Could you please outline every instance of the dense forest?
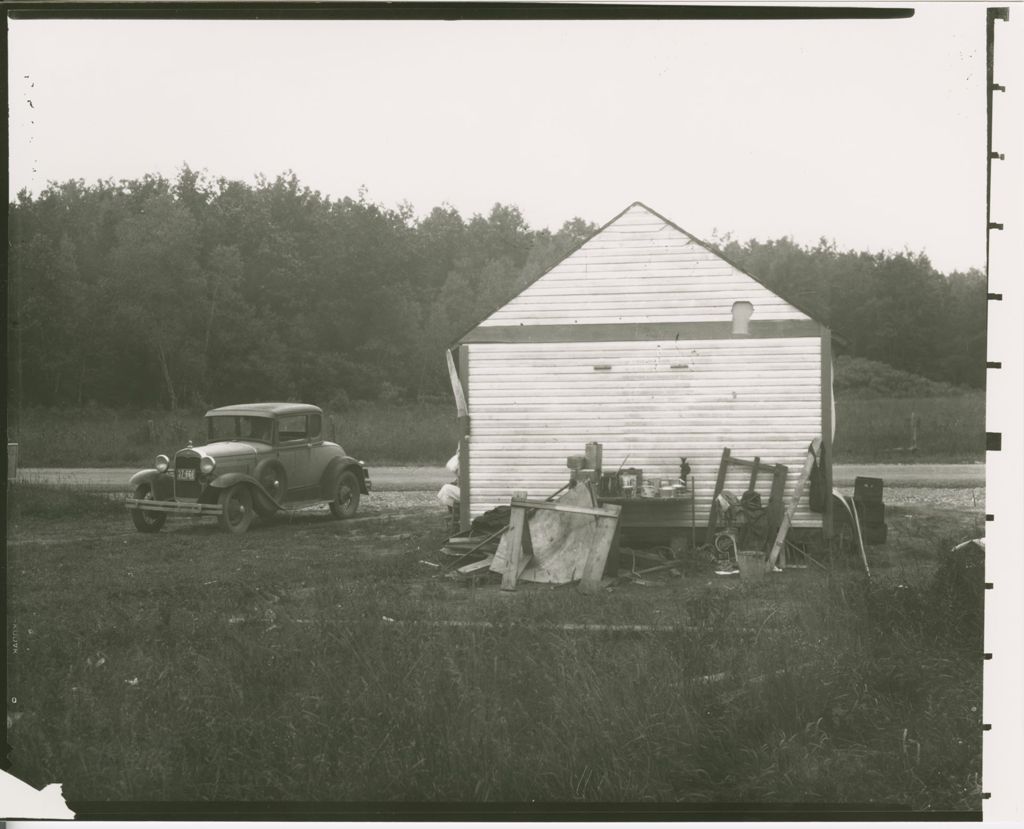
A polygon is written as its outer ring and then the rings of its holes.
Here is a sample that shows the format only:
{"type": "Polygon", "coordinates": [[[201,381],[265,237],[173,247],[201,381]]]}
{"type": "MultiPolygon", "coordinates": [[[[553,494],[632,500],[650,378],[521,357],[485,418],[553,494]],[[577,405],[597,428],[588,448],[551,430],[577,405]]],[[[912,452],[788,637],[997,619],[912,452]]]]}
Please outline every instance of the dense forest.
{"type": "MultiPolygon", "coordinates": [[[[302,399],[343,408],[347,399],[407,400],[448,394],[443,348],[593,233],[597,225],[574,217],[555,232],[531,229],[516,206],[496,204],[488,215],[463,216],[446,204],[418,217],[410,206],[385,207],[359,193],[356,198],[327,199],[289,174],[251,183],[207,177],[184,167],[173,181],[155,175],[132,181],[56,182],[35,197],[23,192],[10,207],[8,310],[9,400],[28,406],[202,407],[249,399],[302,399]]],[[[728,237],[712,240],[728,258],[831,324],[846,354],[879,361],[939,381],[981,388],[985,378],[985,282],[981,272],[940,274],[922,254],[842,252],[824,241],[809,249],[786,239],[741,243],[728,237]]]]}

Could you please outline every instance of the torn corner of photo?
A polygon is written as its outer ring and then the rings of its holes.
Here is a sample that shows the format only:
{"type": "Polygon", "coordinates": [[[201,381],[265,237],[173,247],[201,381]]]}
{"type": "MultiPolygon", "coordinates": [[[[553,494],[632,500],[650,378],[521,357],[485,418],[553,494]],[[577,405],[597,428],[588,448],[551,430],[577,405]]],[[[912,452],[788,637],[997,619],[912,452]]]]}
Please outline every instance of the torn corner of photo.
{"type": "Polygon", "coordinates": [[[52,783],[39,790],[6,772],[0,771],[0,820],[30,819],[55,820],[74,819],[75,815],[64,800],[61,783],[52,783]]]}

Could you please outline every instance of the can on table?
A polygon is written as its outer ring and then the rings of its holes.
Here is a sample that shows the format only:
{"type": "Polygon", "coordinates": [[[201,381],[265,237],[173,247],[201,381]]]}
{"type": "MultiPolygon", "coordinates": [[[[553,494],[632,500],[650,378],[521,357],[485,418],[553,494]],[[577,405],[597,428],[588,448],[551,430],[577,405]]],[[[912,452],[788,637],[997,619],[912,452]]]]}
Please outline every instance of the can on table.
{"type": "Polygon", "coordinates": [[[626,468],[619,471],[618,475],[620,492],[625,497],[634,497],[639,494],[642,483],[642,470],[634,468],[626,468]]]}

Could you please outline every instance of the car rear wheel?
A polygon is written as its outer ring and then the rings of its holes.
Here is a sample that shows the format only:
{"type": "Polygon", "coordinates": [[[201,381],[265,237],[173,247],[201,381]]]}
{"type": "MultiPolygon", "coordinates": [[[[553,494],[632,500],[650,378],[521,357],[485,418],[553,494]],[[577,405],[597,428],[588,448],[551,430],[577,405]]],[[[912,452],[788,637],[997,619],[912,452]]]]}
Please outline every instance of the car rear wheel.
{"type": "Polygon", "coordinates": [[[337,519],[345,519],[350,518],[356,514],[360,500],[360,490],[358,480],[353,472],[347,470],[339,478],[334,498],[330,503],[330,511],[337,519]]]}
{"type": "MultiPolygon", "coordinates": [[[[133,523],[136,529],[141,532],[151,533],[159,531],[164,526],[167,516],[165,512],[158,512],[135,508],[130,511],[133,523]]],[[[135,489],[134,498],[138,500],[155,500],[152,486],[148,484],[141,484],[135,489]]]]}
{"type": "Polygon", "coordinates": [[[218,518],[221,528],[231,533],[238,534],[246,532],[254,519],[255,515],[252,498],[248,486],[240,483],[223,490],[217,499],[222,511],[218,518]]]}

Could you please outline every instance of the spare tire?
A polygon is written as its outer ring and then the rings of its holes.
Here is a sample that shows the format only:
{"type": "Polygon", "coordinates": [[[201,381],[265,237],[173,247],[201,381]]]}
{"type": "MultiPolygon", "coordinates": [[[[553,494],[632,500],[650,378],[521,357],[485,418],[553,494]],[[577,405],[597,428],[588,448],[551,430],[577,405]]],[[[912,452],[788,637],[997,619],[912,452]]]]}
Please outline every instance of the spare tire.
{"type": "MultiPolygon", "coordinates": [[[[283,504],[287,491],[287,476],[285,470],[277,460],[267,460],[257,468],[255,476],[263,488],[277,504],[283,504]]],[[[277,506],[257,491],[254,501],[254,508],[261,517],[266,517],[273,514],[277,511],[277,506]]]]}

